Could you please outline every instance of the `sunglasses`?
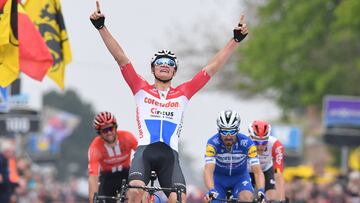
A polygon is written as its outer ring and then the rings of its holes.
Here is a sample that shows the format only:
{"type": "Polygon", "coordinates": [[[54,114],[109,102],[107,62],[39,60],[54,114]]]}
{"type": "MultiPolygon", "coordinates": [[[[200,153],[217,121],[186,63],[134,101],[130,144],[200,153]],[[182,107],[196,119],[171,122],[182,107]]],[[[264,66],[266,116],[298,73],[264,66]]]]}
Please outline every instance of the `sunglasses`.
{"type": "Polygon", "coordinates": [[[263,141],[259,141],[253,140],[254,144],[258,146],[259,145],[267,145],[268,143],[268,141],[267,140],[263,141]]]}
{"type": "Polygon", "coordinates": [[[235,130],[219,130],[219,133],[223,136],[227,136],[228,135],[233,136],[237,135],[238,131],[239,130],[233,129],[235,130]]]}
{"type": "Polygon", "coordinates": [[[111,126],[109,127],[105,127],[107,128],[100,129],[100,133],[103,134],[107,134],[109,132],[113,132],[113,131],[115,128],[115,126],[111,126]]]}
{"type": "Polygon", "coordinates": [[[167,66],[175,68],[176,66],[176,64],[174,60],[167,58],[161,58],[157,59],[154,63],[154,65],[158,66],[159,65],[167,65],[167,66]]]}

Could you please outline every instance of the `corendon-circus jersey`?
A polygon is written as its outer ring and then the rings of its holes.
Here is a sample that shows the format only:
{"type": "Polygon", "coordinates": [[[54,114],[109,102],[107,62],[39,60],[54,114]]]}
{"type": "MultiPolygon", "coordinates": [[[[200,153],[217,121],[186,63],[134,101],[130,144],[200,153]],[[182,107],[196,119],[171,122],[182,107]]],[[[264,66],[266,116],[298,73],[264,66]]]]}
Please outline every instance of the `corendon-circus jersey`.
{"type": "Polygon", "coordinates": [[[151,85],[136,73],[131,63],[128,63],[120,68],[124,78],[131,89],[136,101],[136,118],[139,135],[139,145],[147,145],[152,143],[161,142],[165,143],[178,152],[178,139],[181,133],[183,116],[185,108],[191,97],[205,85],[209,81],[210,77],[206,71],[202,70],[191,79],[175,88],[170,87],[168,90],[164,91],[159,90],[153,85],[151,85]]]}

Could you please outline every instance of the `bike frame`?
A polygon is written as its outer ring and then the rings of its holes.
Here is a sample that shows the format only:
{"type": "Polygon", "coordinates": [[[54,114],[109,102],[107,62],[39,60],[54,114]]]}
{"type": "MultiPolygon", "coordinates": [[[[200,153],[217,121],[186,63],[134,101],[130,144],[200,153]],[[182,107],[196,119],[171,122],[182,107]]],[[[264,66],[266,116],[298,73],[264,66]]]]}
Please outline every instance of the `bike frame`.
{"type": "Polygon", "coordinates": [[[126,191],[129,189],[141,189],[149,193],[149,195],[148,200],[151,202],[149,203],[153,203],[155,199],[155,192],[160,191],[171,192],[175,192],[177,195],[177,203],[181,203],[181,194],[186,191],[182,191],[184,190],[179,187],[169,188],[156,187],[154,186],[154,182],[156,179],[156,175],[154,171],[153,172],[152,170],[150,179],[151,181],[151,186],[132,186],[127,184],[125,179],[122,180],[122,186],[120,194],[120,201],[121,203],[125,202],[126,198],[126,191]]]}
{"type": "Polygon", "coordinates": [[[93,198],[93,202],[96,203],[106,203],[106,200],[110,200],[119,201],[120,199],[119,195],[115,196],[101,196],[100,194],[100,196],[96,193],[95,193],[93,198]]]}

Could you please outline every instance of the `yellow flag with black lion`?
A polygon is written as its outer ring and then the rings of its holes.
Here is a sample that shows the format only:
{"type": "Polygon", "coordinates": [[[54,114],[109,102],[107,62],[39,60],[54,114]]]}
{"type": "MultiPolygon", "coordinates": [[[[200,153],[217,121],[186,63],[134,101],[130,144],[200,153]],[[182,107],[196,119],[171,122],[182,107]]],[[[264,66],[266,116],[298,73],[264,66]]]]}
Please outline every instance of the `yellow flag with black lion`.
{"type": "Polygon", "coordinates": [[[62,89],[64,89],[64,83],[65,67],[71,60],[71,53],[70,46],[66,30],[64,21],[61,10],[60,0],[27,0],[24,5],[24,7],[29,16],[37,27],[39,31],[44,39],[47,45],[54,60],[54,64],[48,71],[47,75],[62,89]]]}

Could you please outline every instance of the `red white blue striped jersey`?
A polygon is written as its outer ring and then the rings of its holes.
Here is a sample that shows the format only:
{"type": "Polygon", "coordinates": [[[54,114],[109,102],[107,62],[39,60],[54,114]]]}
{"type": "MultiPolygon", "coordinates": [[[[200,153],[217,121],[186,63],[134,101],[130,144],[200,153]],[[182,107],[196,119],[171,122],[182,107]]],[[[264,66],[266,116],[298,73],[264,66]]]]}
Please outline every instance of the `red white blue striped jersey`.
{"type": "Polygon", "coordinates": [[[191,79],[175,88],[170,87],[167,91],[160,91],[153,85],[151,85],[136,73],[131,63],[128,63],[120,68],[123,76],[131,89],[136,101],[136,119],[139,135],[139,145],[146,145],[157,142],[163,142],[178,152],[178,141],[182,128],[184,112],[187,105],[192,96],[197,92],[209,81],[210,77],[206,71],[202,70],[191,79]]]}

